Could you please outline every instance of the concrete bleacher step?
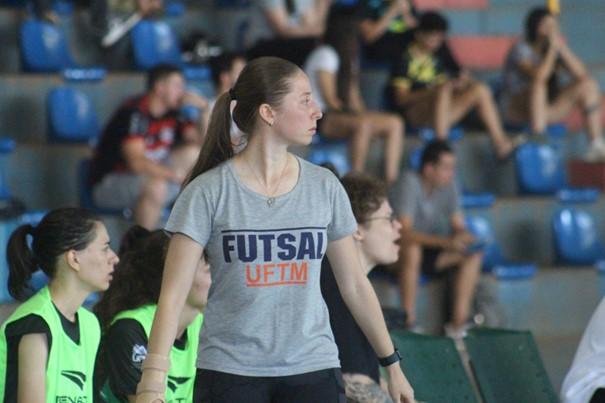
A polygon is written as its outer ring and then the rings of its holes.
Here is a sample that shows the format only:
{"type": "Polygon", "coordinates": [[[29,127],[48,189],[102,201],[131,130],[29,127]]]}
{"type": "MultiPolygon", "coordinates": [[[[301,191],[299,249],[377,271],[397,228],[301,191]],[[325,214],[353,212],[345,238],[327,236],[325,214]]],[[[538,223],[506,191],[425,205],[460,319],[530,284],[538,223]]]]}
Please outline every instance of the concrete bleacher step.
{"type": "MultiPolygon", "coordinates": [[[[500,321],[499,326],[512,329],[525,329],[530,330],[539,337],[575,335],[583,331],[592,313],[605,293],[605,276],[599,275],[596,270],[589,268],[562,268],[542,267],[534,278],[522,280],[510,281],[498,280],[489,274],[483,274],[480,285],[480,293],[493,297],[500,313],[500,321]]],[[[417,310],[418,324],[430,333],[438,333],[442,330],[444,281],[431,281],[419,287],[417,310]]],[[[399,307],[399,292],[396,283],[384,277],[371,279],[381,303],[386,306],[399,307]]]]}
{"type": "Polygon", "coordinates": [[[8,159],[6,167],[7,171],[6,179],[9,187],[14,197],[24,202],[27,209],[44,210],[65,206],[77,206],[79,202],[78,198],[77,171],[78,162],[83,158],[90,155],[90,149],[86,146],[60,145],[30,144],[18,144],[17,148],[8,159]]]}

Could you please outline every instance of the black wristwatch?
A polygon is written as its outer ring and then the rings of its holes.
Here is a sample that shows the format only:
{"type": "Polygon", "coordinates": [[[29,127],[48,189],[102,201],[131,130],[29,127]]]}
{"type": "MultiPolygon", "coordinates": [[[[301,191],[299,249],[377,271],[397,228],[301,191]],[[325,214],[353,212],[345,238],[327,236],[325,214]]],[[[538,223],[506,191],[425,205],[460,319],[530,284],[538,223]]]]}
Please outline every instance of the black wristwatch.
{"type": "Polygon", "coordinates": [[[398,362],[402,360],[402,358],[397,348],[395,348],[394,353],[386,357],[380,358],[378,359],[379,363],[382,367],[386,367],[396,362],[398,362]]]}

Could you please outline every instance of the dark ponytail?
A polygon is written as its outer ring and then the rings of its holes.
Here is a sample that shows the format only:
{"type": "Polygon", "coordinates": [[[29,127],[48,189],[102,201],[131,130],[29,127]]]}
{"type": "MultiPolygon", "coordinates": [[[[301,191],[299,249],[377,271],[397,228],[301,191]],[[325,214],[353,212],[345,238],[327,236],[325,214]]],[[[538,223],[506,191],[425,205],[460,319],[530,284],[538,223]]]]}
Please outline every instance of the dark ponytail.
{"type": "Polygon", "coordinates": [[[28,295],[27,291],[30,287],[29,282],[33,273],[40,269],[51,279],[55,277],[57,258],[64,253],[70,250],[83,250],[94,240],[96,235],[94,225],[101,221],[93,212],[80,208],[60,208],[47,213],[41,221],[35,228],[29,224],[18,227],[10,236],[7,247],[7,260],[9,269],[8,288],[10,295],[17,300],[24,300],[28,295]],[[31,237],[31,248],[28,238],[31,237]]]}
{"type": "Polygon", "coordinates": [[[31,278],[33,273],[38,270],[38,265],[35,257],[28,244],[28,236],[33,236],[34,226],[27,224],[19,227],[13,232],[8,242],[7,251],[7,258],[9,270],[8,281],[8,288],[10,295],[17,300],[23,300],[25,297],[26,286],[31,278]]]}
{"type": "Polygon", "coordinates": [[[274,107],[280,106],[283,97],[291,90],[289,79],[298,73],[302,73],[299,67],[288,61],[275,57],[260,57],[249,62],[240,74],[233,88],[219,97],[212,112],[205,142],[196,163],[184,184],[185,186],[197,177],[205,172],[214,168],[234,155],[233,147],[230,136],[231,123],[230,100],[236,101],[235,107],[233,111],[233,119],[239,129],[250,136],[256,126],[259,107],[263,104],[268,104],[274,107]]]}
{"type": "Polygon", "coordinates": [[[104,292],[100,301],[95,305],[94,310],[104,331],[110,326],[112,320],[119,312],[134,309],[147,304],[154,304],[158,302],[160,292],[165,256],[167,250],[169,239],[163,230],[150,231],[140,226],[133,226],[127,232],[122,239],[119,256],[120,260],[114,273],[114,278],[108,290],[104,292]]]}
{"type": "Polygon", "coordinates": [[[221,163],[233,157],[234,153],[233,146],[231,140],[231,112],[230,110],[231,96],[229,92],[225,92],[219,96],[212,111],[207,132],[206,139],[201,150],[197,161],[190,174],[184,183],[183,188],[192,180],[199,175],[217,166],[221,163]]]}

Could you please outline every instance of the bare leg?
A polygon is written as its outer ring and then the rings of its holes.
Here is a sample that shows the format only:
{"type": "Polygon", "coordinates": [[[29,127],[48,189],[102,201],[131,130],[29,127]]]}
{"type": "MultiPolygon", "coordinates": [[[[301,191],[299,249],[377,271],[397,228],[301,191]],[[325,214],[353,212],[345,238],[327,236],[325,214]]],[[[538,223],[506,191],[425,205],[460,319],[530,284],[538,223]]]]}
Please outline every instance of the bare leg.
{"type": "Polygon", "coordinates": [[[547,87],[547,82],[544,80],[536,79],[532,82],[530,94],[530,127],[533,133],[543,133],[546,129],[548,114],[547,87]]]}
{"type": "Polygon", "coordinates": [[[452,326],[457,327],[463,326],[469,318],[471,304],[480,275],[481,264],[483,255],[480,252],[466,257],[460,266],[459,270],[456,274],[453,293],[454,297],[453,306],[453,312],[451,322],[452,326]]]}
{"type": "Polygon", "coordinates": [[[438,87],[435,105],[434,125],[437,138],[442,140],[446,140],[450,129],[452,120],[451,117],[453,90],[452,84],[448,82],[438,87]]]}
{"type": "Polygon", "coordinates": [[[366,116],[362,116],[357,127],[355,129],[352,135],[351,144],[351,163],[353,171],[360,172],[364,171],[372,135],[370,120],[366,116]]]}
{"type": "Polygon", "coordinates": [[[385,136],[384,153],[385,167],[385,179],[388,184],[393,183],[399,175],[400,165],[403,151],[404,135],[404,124],[402,119],[398,115],[378,112],[366,112],[370,121],[372,136],[385,136]]]}
{"type": "Polygon", "coordinates": [[[586,112],[587,124],[587,130],[590,140],[600,139],[602,135],[601,119],[600,90],[598,85],[592,78],[587,78],[575,82],[564,89],[547,109],[547,117],[548,123],[553,123],[561,121],[571,112],[574,107],[579,106],[586,112]]]}
{"type": "Polygon", "coordinates": [[[152,231],[157,226],[164,206],[166,202],[167,188],[167,181],[159,178],[148,178],[145,182],[141,193],[134,209],[134,219],[135,223],[152,231]]]}
{"type": "Polygon", "coordinates": [[[506,157],[513,149],[513,145],[509,138],[505,134],[499,114],[490,89],[485,84],[478,82],[471,82],[468,88],[457,94],[455,94],[450,113],[450,125],[455,124],[467,114],[471,110],[476,107],[480,117],[487,130],[499,157],[506,157]]]}
{"type": "Polygon", "coordinates": [[[595,80],[591,79],[586,81],[586,91],[582,92],[585,95],[582,101],[586,117],[587,133],[589,137],[592,141],[599,140],[602,138],[602,118],[601,95],[598,83],[595,80]]]}
{"type": "Polygon", "coordinates": [[[415,323],[416,319],[416,296],[420,272],[420,268],[422,257],[422,250],[419,244],[404,244],[400,259],[401,265],[399,273],[399,278],[400,294],[402,305],[407,315],[407,322],[411,325],[415,323]]]}
{"type": "Polygon", "coordinates": [[[322,122],[322,134],[329,138],[340,138],[351,137],[351,163],[353,171],[363,171],[366,162],[371,135],[371,127],[368,119],[361,115],[342,113],[329,113],[324,117],[325,121],[322,122]]]}

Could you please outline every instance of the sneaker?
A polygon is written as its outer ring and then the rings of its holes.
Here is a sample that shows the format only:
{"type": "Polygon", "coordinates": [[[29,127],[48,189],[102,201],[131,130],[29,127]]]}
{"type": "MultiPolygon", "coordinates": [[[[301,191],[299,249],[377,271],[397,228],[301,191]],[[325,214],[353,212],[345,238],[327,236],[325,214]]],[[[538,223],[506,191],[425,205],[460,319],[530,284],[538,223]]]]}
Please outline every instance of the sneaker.
{"type": "Polygon", "coordinates": [[[511,137],[510,140],[510,147],[507,152],[502,154],[497,152],[499,161],[505,161],[509,159],[515,152],[519,147],[528,142],[528,137],[524,134],[519,134],[511,137]]]}
{"type": "Polygon", "coordinates": [[[460,340],[467,336],[467,330],[472,327],[471,326],[470,324],[466,324],[458,327],[455,327],[450,324],[445,324],[444,327],[444,331],[446,336],[455,340],[460,340]]]}
{"type": "Polygon", "coordinates": [[[601,143],[597,144],[591,145],[589,149],[584,156],[584,160],[591,162],[605,162],[605,143],[601,143]]]}
{"type": "Polygon", "coordinates": [[[404,329],[409,332],[417,334],[426,334],[426,329],[422,326],[416,323],[412,324],[410,324],[405,327],[404,329]]]}
{"type": "Polygon", "coordinates": [[[112,46],[125,36],[142,18],[141,14],[137,13],[133,13],[129,18],[123,20],[121,19],[113,19],[109,24],[109,28],[107,32],[103,36],[101,40],[101,45],[106,48],[112,46]]]}

